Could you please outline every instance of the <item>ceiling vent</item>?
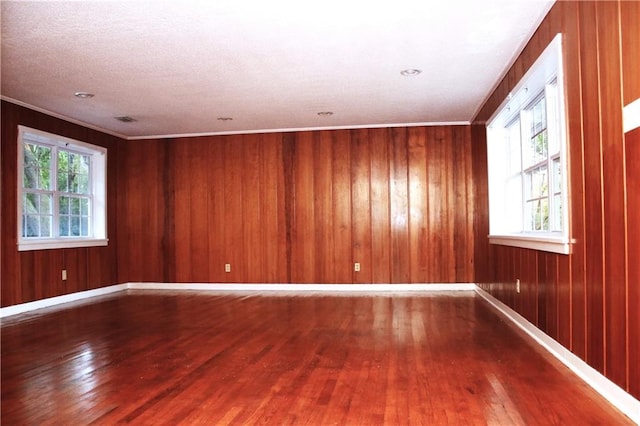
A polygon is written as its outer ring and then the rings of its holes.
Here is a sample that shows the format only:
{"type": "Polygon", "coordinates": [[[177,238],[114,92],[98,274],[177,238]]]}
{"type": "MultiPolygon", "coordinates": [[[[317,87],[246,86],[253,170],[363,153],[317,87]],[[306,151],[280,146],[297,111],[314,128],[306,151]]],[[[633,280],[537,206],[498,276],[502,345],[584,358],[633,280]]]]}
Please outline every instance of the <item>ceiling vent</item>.
{"type": "Polygon", "coordinates": [[[138,121],[129,116],[118,116],[113,118],[124,123],[129,123],[138,121]]]}

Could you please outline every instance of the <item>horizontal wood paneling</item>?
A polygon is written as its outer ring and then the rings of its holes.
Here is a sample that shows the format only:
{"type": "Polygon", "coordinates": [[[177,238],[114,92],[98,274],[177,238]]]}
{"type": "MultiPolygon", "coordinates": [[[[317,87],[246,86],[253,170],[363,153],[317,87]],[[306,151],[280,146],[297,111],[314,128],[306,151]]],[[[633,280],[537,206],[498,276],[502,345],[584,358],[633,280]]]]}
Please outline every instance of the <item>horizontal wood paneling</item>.
{"type": "MultiPolygon", "coordinates": [[[[575,240],[570,256],[507,247],[489,246],[487,255],[476,258],[476,276],[482,287],[509,305],[602,373],[636,397],[640,397],[638,370],[638,355],[640,298],[638,294],[638,242],[640,230],[636,229],[638,205],[638,150],[636,133],[624,135],[622,128],[622,106],[638,97],[638,50],[640,33],[637,1],[559,2],[555,4],[517,60],[476,117],[475,123],[483,125],[556,33],[563,33],[569,143],[571,237],[575,240]],[[516,292],[515,281],[521,279],[521,293],[516,292]]],[[[474,162],[477,208],[486,202],[486,170],[474,162]]],[[[476,217],[476,247],[484,247],[487,218],[480,212],[476,217]]],[[[473,132],[474,151],[487,142],[479,129],[473,132]]]]}
{"type": "Polygon", "coordinates": [[[1,186],[1,270],[1,306],[7,306],[110,285],[117,283],[117,211],[116,192],[118,148],[121,140],[117,138],[51,117],[2,100],[1,113],[1,169],[2,173],[1,186]],[[17,146],[18,124],[82,141],[106,147],[108,152],[107,176],[108,180],[107,191],[108,206],[107,217],[109,243],[107,247],[45,250],[17,252],[17,146]],[[67,269],[67,280],[63,282],[61,274],[62,269],[67,269]]]}
{"type": "Polygon", "coordinates": [[[123,148],[118,188],[121,241],[118,266],[120,281],[349,283],[354,282],[473,282],[473,224],[474,208],[470,126],[444,126],[429,128],[368,129],[139,141],[131,141],[123,148]],[[361,263],[361,272],[353,272],[353,262],[361,263]],[[224,263],[231,263],[231,273],[223,273],[224,263]]]}

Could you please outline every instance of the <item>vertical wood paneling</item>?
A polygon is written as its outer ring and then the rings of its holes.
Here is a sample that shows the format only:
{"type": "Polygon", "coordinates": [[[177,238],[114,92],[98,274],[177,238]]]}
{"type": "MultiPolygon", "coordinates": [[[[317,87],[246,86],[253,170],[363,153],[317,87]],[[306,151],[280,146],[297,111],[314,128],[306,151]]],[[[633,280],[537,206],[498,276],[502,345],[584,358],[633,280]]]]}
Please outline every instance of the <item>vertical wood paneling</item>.
{"type": "Polygon", "coordinates": [[[226,227],[226,216],[225,189],[227,185],[225,178],[224,156],[225,150],[225,144],[224,139],[220,138],[211,141],[207,145],[208,161],[208,176],[207,180],[209,203],[208,224],[209,226],[206,235],[209,241],[209,251],[208,255],[209,273],[209,282],[224,282],[227,280],[223,265],[226,263],[226,252],[224,232],[226,227]]]}
{"type": "MultiPolygon", "coordinates": [[[[224,152],[225,160],[224,164],[225,186],[224,190],[225,204],[224,215],[225,219],[223,231],[225,252],[225,262],[231,264],[231,273],[225,273],[226,281],[231,282],[246,282],[246,269],[244,239],[244,228],[245,222],[243,216],[244,209],[243,198],[246,188],[242,186],[243,176],[246,171],[243,166],[243,141],[241,136],[234,135],[225,137],[224,152]]],[[[187,257],[189,253],[184,253],[182,257],[187,257]]],[[[177,217],[176,222],[182,220],[177,217]]]]}
{"type": "Polygon", "coordinates": [[[190,173],[182,183],[189,188],[189,202],[186,207],[189,209],[190,255],[191,274],[189,280],[193,282],[207,282],[209,277],[209,261],[208,254],[209,250],[208,223],[209,219],[207,213],[210,209],[207,186],[208,172],[208,142],[205,138],[178,142],[188,147],[188,161],[190,173]]]}
{"type": "Polygon", "coordinates": [[[351,219],[352,212],[351,207],[351,164],[350,133],[344,129],[334,133],[334,138],[332,142],[333,164],[333,177],[332,194],[334,213],[333,221],[334,241],[334,257],[335,283],[350,283],[352,279],[352,261],[351,242],[352,238],[351,219]]]}
{"type": "Polygon", "coordinates": [[[605,373],[615,382],[627,389],[626,370],[619,365],[626,365],[626,350],[619,350],[626,347],[626,272],[625,205],[624,164],[622,120],[621,66],[619,32],[613,32],[610,28],[619,28],[619,4],[615,2],[598,2],[597,6],[598,26],[598,49],[600,77],[601,131],[603,166],[603,220],[605,225],[604,244],[605,282],[605,373]]]}
{"type": "MultiPolygon", "coordinates": [[[[452,174],[451,189],[453,202],[452,206],[453,214],[453,240],[454,268],[455,272],[453,277],[456,282],[474,282],[474,277],[472,273],[473,257],[473,221],[474,211],[473,198],[471,197],[472,183],[470,136],[470,127],[457,126],[452,129],[451,145],[452,153],[451,164],[452,174]]],[[[452,211],[450,209],[447,214],[452,215],[452,211]]]]}
{"type": "Polygon", "coordinates": [[[263,239],[263,250],[265,262],[265,282],[276,283],[287,282],[286,243],[284,198],[284,173],[281,167],[273,166],[281,164],[282,148],[282,134],[265,134],[262,141],[264,154],[262,162],[263,177],[261,181],[262,206],[263,239]]]}
{"type": "Polygon", "coordinates": [[[388,133],[386,129],[371,129],[369,133],[371,152],[371,223],[372,279],[372,283],[391,283],[390,267],[390,236],[391,232],[390,213],[390,204],[389,157],[387,137],[388,133]]]}
{"type": "Polygon", "coordinates": [[[580,7],[580,51],[582,78],[584,153],[585,170],[589,171],[585,176],[585,222],[589,224],[588,235],[585,235],[586,252],[587,302],[587,361],[600,372],[604,372],[604,343],[603,270],[602,178],[602,160],[600,140],[599,89],[597,48],[598,44],[597,34],[593,29],[597,27],[596,3],[582,3],[580,7]]]}
{"type": "Polygon", "coordinates": [[[410,278],[411,282],[429,282],[433,277],[427,276],[431,270],[428,263],[430,261],[428,248],[429,244],[428,216],[429,208],[427,194],[427,164],[428,160],[426,150],[426,136],[424,128],[409,128],[408,133],[408,171],[409,201],[409,240],[411,257],[410,261],[411,265],[410,278]]]}
{"type": "Polygon", "coordinates": [[[630,392],[634,395],[640,395],[640,361],[640,338],[640,310],[637,305],[640,301],[640,254],[640,220],[638,220],[640,213],[640,187],[640,145],[640,127],[625,134],[626,154],[626,170],[627,188],[636,188],[627,192],[627,221],[628,251],[627,255],[628,263],[628,305],[627,309],[628,319],[628,327],[627,332],[629,344],[628,356],[630,392]]]}
{"type": "MultiPolygon", "coordinates": [[[[628,350],[627,355],[629,391],[633,395],[640,399],[640,361],[640,327],[640,261],[640,222],[639,218],[640,206],[640,167],[640,127],[625,134],[625,160],[627,208],[626,212],[627,230],[627,316],[628,320],[627,331],[628,350]]],[[[640,2],[625,1],[620,3],[623,95],[623,104],[626,105],[640,98],[640,56],[636,53],[640,51],[640,2]]]]}
{"type": "Polygon", "coordinates": [[[586,359],[586,276],[585,253],[586,248],[585,239],[585,200],[583,127],[580,54],[580,28],[579,9],[568,2],[562,2],[563,14],[566,29],[563,33],[564,39],[564,60],[566,75],[576,77],[565,80],[566,87],[567,135],[569,141],[568,152],[569,184],[570,214],[570,232],[574,239],[572,254],[569,259],[569,282],[560,281],[563,287],[560,291],[562,295],[569,291],[568,300],[560,302],[562,311],[570,314],[570,322],[566,324],[560,323],[561,330],[566,328],[571,336],[571,343],[564,345],[582,359],[586,359]]]}
{"type": "Polygon", "coordinates": [[[640,66],[640,56],[636,53],[640,51],[640,2],[636,1],[622,1],[619,3],[621,23],[620,21],[622,50],[625,54],[622,54],[623,98],[624,106],[640,98],[640,66]]]}
{"type": "MultiPolygon", "coordinates": [[[[446,173],[445,166],[443,160],[443,151],[441,141],[441,128],[433,127],[427,130],[427,136],[428,146],[426,152],[427,160],[428,204],[428,223],[429,235],[427,244],[430,252],[443,253],[443,240],[444,236],[439,231],[443,226],[442,221],[446,219],[446,202],[447,194],[443,187],[446,183],[443,178],[446,173]]],[[[446,259],[430,257],[428,268],[434,276],[433,279],[442,280],[438,271],[440,262],[446,262],[446,259]]]]}
{"type": "MultiPolygon", "coordinates": [[[[622,131],[622,106],[640,96],[637,52],[640,44],[638,2],[598,1],[594,2],[557,2],[503,80],[475,118],[480,125],[489,117],[556,33],[563,33],[568,134],[569,182],[572,252],[566,256],[507,247],[489,248],[489,255],[481,258],[476,248],[476,278],[482,286],[507,303],[514,303],[516,310],[595,368],[636,397],[640,396],[638,372],[638,307],[637,274],[637,239],[635,199],[637,152],[622,131]],[[518,277],[523,280],[522,293],[516,294],[512,283],[518,277]]],[[[483,203],[486,172],[475,162],[474,167],[475,185],[476,209],[483,203]]],[[[478,212],[474,243],[477,249],[484,244],[481,229],[489,221],[478,212]]],[[[473,146],[486,143],[483,134],[472,125],[473,146]]]]}
{"type": "Polygon", "coordinates": [[[390,129],[391,136],[390,157],[390,217],[392,230],[391,237],[392,262],[391,267],[391,282],[396,283],[405,283],[410,281],[409,233],[408,212],[409,207],[407,167],[407,129],[390,129]]]}
{"type": "Polygon", "coordinates": [[[334,282],[334,258],[333,209],[332,172],[333,174],[332,160],[333,154],[331,132],[318,132],[315,136],[313,157],[314,161],[314,210],[316,250],[316,259],[315,266],[317,281],[322,282],[334,282]]]}
{"type": "MultiPolygon", "coordinates": [[[[181,282],[277,282],[310,283],[469,282],[473,280],[473,217],[475,209],[472,187],[472,153],[468,126],[445,128],[369,129],[179,139],[168,141],[138,141],[127,144],[122,187],[127,195],[121,209],[124,220],[134,235],[121,250],[122,276],[134,281],[160,281],[155,271],[164,269],[165,280],[181,282]],[[158,211],[154,214],[145,205],[153,198],[158,211]],[[352,271],[355,260],[361,264],[361,272],[352,271]],[[224,273],[224,263],[232,263],[231,273],[224,273]],[[429,201],[439,208],[429,214],[429,201]],[[142,189],[140,179],[148,182],[142,189]],[[146,266],[147,261],[160,265],[146,266]]],[[[123,226],[123,238],[128,237],[123,226]]]]}
{"type": "Polygon", "coordinates": [[[568,256],[556,256],[557,266],[557,299],[556,304],[558,335],[557,340],[568,349],[572,349],[572,343],[571,328],[573,312],[573,307],[571,299],[572,295],[571,280],[571,273],[570,266],[571,258],[568,256]]]}
{"type": "Polygon", "coordinates": [[[488,175],[486,132],[485,125],[473,124],[471,130],[472,191],[470,198],[475,209],[473,216],[473,265],[475,281],[479,283],[482,288],[489,290],[491,285],[496,279],[493,257],[495,246],[490,245],[487,238],[489,234],[488,175]]]}
{"type": "MultiPolygon", "coordinates": [[[[160,157],[157,163],[161,171],[159,184],[161,185],[160,198],[157,205],[162,212],[161,217],[163,222],[158,224],[157,231],[160,241],[158,257],[162,262],[162,267],[164,280],[170,282],[176,282],[176,241],[177,237],[175,231],[175,192],[176,180],[174,171],[175,167],[174,140],[170,139],[161,141],[162,148],[160,151],[160,157]]],[[[119,253],[126,252],[127,246],[121,245],[118,249],[119,253]]],[[[126,269],[123,273],[126,281],[126,269]]],[[[152,250],[153,246],[148,248],[152,250]]]]}
{"type": "MultiPolygon", "coordinates": [[[[185,140],[174,140],[174,148],[173,153],[175,157],[175,166],[174,173],[176,182],[173,208],[175,212],[176,219],[173,225],[176,236],[175,242],[176,250],[176,256],[174,260],[177,282],[191,282],[193,269],[193,257],[189,255],[186,256],[182,254],[191,254],[191,240],[192,236],[191,229],[191,187],[192,183],[191,179],[192,173],[189,163],[190,158],[189,147],[185,140]]],[[[148,156],[148,151],[143,154],[148,156]]],[[[148,189],[144,188],[145,193],[148,189]]]]}
{"type": "MultiPolygon", "coordinates": [[[[120,141],[100,135],[100,142],[109,146],[109,205],[110,246],[67,251],[19,252],[4,250],[2,275],[18,284],[3,287],[3,303],[7,305],[121,282],[260,282],[321,283],[472,282],[474,245],[473,226],[475,207],[472,174],[472,154],[469,126],[443,127],[435,129],[423,128],[368,129],[132,141],[120,141]],[[67,267],[70,280],[61,283],[60,269],[67,267]],[[354,274],[352,262],[360,261],[362,270],[354,274]],[[436,214],[429,212],[429,203],[439,206],[436,214]],[[224,273],[224,263],[232,263],[231,273],[224,273]]],[[[3,176],[15,166],[15,145],[5,143],[16,134],[3,125],[3,160],[8,152],[13,161],[3,161],[3,176]]],[[[36,115],[46,129],[64,133],[66,125],[27,110],[25,116],[36,115]]],[[[15,239],[15,219],[6,221],[3,214],[3,249],[7,247],[4,232],[15,239]]],[[[11,107],[3,109],[3,124],[12,118],[11,107]]],[[[73,136],[95,133],[74,127],[73,136]]],[[[16,176],[11,183],[2,182],[10,197],[16,176]]]]}
{"type": "Polygon", "coordinates": [[[295,266],[292,270],[292,281],[299,283],[313,283],[315,279],[315,243],[314,192],[313,157],[313,132],[302,132],[297,135],[294,170],[294,184],[292,189],[294,201],[294,219],[292,233],[292,262],[295,266]]]}
{"type": "Polygon", "coordinates": [[[17,205],[17,182],[19,178],[17,170],[17,126],[21,123],[20,109],[8,103],[1,101],[1,124],[0,128],[1,142],[0,148],[1,192],[0,219],[1,217],[0,229],[1,237],[0,241],[1,249],[0,267],[1,265],[0,279],[1,305],[5,306],[33,300],[33,298],[24,298],[22,292],[24,288],[22,284],[26,278],[22,274],[27,259],[23,256],[21,260],[16,248],[17,242],[17,215],[16,211],[17,205]]]}
{"type": "Polygon", "coordinates": [[[371,242],[371,201],[370,196],[371,174],[370,169],[371,165],[368,129],[352,130],[351,143],[351,197],[352,213],[351,217],[352,223],[352,260],[359,263],[362,269],[358,272],[353,271],[353,283],[370,283],[372,279],[371,242]]]}
{"type": "Polygon", "coordinates": [[[243,138],[242,143],[244,154],[243,162],[245,166],[242,185],[243,189],[243,214],[244,222],[243,226],[244,238],[243,244],[245,254],[246,280],[250,282],[264,282],[263,247],[263,232],[264,228],[261,215],[262,194],[260,183],[262,179],[262,160],[263,154],[262,149],[263,145],[261,136],[247,138],[243,138]]]}
{"type": "Polygon", "coordinates": [[[2,283],[1,306],[7,306],[113,284],[117,279],[117,252],[116,247],[118,239],[116,212],[117,203],[115,199],[118,173],[117,162],[120,140],[10,103],[2,100],[1,113],[1,148],[2,192],[0,280],[2,283]],[[96,248],[63,249],[17,252],[17,184],[18,180],[17,163],[17,146],[18,124],[106,147],[108,151],[107,175],[108,181],[107,192],[108,196],[107,211],[109,246],[96,248]],[[61,273],[62,269],[67,269],[68,280],[62,282],[61,273]],[[106,268],[105,262],[112,262],[106,268]]]}

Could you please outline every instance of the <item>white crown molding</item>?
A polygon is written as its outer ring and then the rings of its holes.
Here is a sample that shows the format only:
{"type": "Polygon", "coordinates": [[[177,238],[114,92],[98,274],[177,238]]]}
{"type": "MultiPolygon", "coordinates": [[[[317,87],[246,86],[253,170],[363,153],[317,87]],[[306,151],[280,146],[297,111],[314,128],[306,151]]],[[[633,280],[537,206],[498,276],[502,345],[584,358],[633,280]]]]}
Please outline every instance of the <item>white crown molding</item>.
{"type": "Polygon", "coordinates": [[[470,125],[470,121],[449,121],[445,122],[425,122],[403,123],[377,124],[351,125],[314,127],[287,128],[267,129],[227,131],[197,133],[175,134],[168,134],[141,136],[134,136],[126,137],[127,140],[164,139],[177,138],[201,137],[208,136],[241,135],[279,133],[301,132],[312,131],[345,130],[368,129],[391,128],[420,127],[449,126],[466,125],[470,125]]]}

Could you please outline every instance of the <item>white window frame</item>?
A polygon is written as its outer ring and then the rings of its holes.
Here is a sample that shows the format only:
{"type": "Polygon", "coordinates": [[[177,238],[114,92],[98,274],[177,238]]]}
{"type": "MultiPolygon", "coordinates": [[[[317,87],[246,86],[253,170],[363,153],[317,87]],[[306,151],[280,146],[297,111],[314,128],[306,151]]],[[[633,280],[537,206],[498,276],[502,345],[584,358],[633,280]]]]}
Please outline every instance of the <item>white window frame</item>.
{"type": "Polygon", "coordinates": [[[18,251],[103,246],[108,245],[107,230],[106,170],[107,160],[107,149],[102,147],[49,133],[39,130],[20,125],[18,129],[17,182],[17,241],[18,251]],[[55,195],[52,201],[52,205],[54,220],[52,227],[54,235],[50,237],[23,237],[23,214],[24,144],[30,142],[51,147],[56,151],[59,148],[90,156],[90,194],[90,227],[89,236],[85,237],[67,236],[57,236],[58,232],[57,226],[59,215],[57,196],[66,194],[57,190],[56,172],[51,176],[52,190],[55,195]]]}
{"type": "MultiPolygon", "coordinates": [[[[571,248],[569,215],[566,119],[566,112],[564,100],[564,80],[562,56],[562,35],[558,34],[531,67],[487,123],[487,140],[489,192],[490,243],[565,254],[570,254],[571,248]],[[521,177],[520,199],[507,190],[507,180],[509,176],[507,156],[508,151],[506,130],[543,92],[546,100],[548,115],[556,114],[557,121],[547,118],[547,128],[550,147],[552,138],[556,138],[556,142],[559,146],[560,167],[562,175],[560,180],[562,211],[560,219],[561,231],[525,231],[524,216],[524,169],[520,167],[521,177]],[[549,92],[550,85],[556,85],[554,93],[549,92]]],[[[552,202],[554,189],[549,179],[548,190],[552,202]]],[[[547,171],[548,180],[553,171],[549,160],[547,171]]]]}

